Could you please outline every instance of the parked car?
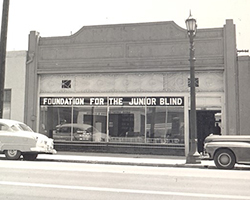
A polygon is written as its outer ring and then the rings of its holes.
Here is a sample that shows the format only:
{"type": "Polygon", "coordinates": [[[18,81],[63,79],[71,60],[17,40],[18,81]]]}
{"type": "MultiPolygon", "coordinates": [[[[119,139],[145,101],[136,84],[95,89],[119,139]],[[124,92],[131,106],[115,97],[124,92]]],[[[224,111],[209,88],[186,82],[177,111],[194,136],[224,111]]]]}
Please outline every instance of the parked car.
{"type": "Polygon", "coordinates": [[[241,164],[250,164],[250,136],[240,135],[214,135],[212,134],[205,138],[204,144],[204,148],[205,154],[207,154],[209,160],[214,160],[216,166],[220,169],[233,169],[236,163],[241,164]]]}
{"type": "Polygon", "coordinates": [[[0,119],[0,152],[5,154],[6,158],[12,160],[18,160],[22,155],[25,160],[35,160],[38,154],[51,154],[56,153],[54,146],[53,139],[51,139],[46,136],[39,133],[35,133],[30,127],[23,123],[17,121],[4,119],[0,119]]]}
{"type": "Polygon", "coordinates": [[[71,139],[77,141],[90,141],[99,142],[106,141],[106,134],[104,133],[102,133],[94,127],[88,124],[81,124],[75,123],[71,124],[69,123],[65,123],[67,124],[58,125],[53,135],[53,139],[56,140],[64,140],[71,141],[71,139]]]}

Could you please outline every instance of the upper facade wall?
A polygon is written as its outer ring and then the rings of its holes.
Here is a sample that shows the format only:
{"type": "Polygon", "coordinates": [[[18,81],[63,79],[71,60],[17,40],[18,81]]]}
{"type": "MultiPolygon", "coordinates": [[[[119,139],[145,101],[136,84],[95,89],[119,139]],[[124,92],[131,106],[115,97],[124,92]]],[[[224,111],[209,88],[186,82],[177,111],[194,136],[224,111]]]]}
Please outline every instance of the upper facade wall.
{"type": "MultiPolygon", "coordinates": [[[[44,38],[40,37],[37,48],[38,52],[37,58],[38,68],[38,73],[58,73],[58,68],[62,73],[69,72],[117,72],[154,71],[189,70],[189,40],[186,30],[180,27],[173,22],[154,22],[152,23],[129,24],[111,25],[89,26],[81,28],[75,35],[60,37],[54,37],[44,38]]],[[[215,29],[198,29],[195,39],[195,47],[196,65],[198,69],[222,69],[224,66],[224,51],[223,28],[215,29]]]]}

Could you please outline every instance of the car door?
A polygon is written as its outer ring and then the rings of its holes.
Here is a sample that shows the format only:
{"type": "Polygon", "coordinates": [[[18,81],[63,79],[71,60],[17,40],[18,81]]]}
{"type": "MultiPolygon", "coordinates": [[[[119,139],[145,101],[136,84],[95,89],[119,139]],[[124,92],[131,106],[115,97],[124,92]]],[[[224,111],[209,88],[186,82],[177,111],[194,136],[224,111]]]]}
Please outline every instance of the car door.
{"type": "Polygon", "coordinates": [[[17,149],[18,146],[21,142],[21,138],[19,137],[18,136],[15,132],[11,131],[9,127],[6,124],[0,123],[0,144],[1,150],[6,149],[6,147],[9,148],[17,149]]]}

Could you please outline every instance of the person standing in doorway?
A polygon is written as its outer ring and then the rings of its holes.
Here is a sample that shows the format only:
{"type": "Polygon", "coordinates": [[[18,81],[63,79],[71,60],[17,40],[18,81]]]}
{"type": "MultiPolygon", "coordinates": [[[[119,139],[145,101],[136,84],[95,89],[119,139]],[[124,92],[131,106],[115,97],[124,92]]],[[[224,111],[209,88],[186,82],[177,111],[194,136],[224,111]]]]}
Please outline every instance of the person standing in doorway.
{"type": "Polygon", "coordinates": [[[213,134],[217,135],[221,135],[221,129],[218,123],[215,124],[217,125],[215,125],[213,134]]]}

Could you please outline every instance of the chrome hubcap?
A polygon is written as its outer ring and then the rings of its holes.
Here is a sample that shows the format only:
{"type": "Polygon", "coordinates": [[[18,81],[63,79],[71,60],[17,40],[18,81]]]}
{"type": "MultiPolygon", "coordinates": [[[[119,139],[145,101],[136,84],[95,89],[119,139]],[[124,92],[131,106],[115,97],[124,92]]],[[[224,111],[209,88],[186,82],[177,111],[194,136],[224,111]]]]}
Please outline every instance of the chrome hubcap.
{"type": "Polygon", "coordinates": [[[226,166],[230,165],[231,161],[232,161],[230,156],[228,154],[224,153],[222,154],[220,154],[219,158],[218,156],[218,161],[220,164],[221,165],[226,167],[226,166]]]}
{"type": "Polygon", "coordinates": [[[13,157],[17,154],[17,150],[8,150],[8,152],[9,156],[13,157]]]}

